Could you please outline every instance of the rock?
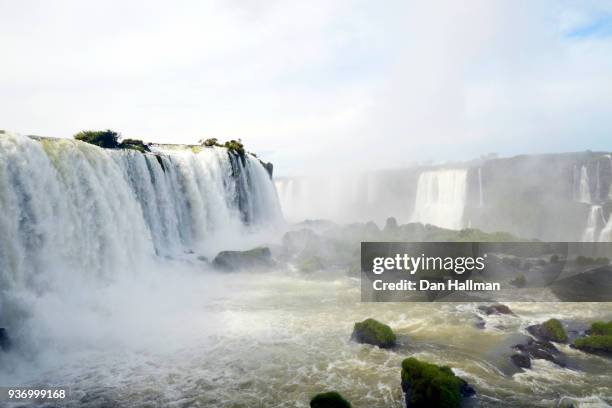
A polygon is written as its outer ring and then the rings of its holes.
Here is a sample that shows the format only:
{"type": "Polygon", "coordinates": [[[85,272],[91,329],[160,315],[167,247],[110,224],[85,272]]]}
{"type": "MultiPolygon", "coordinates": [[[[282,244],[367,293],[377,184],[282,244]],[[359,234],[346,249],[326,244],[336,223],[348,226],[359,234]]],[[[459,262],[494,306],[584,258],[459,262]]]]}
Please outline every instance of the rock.
{"type": "Polygon", "coordinates": [[[312,398],[310,402],[310,408],[351,408],[351,404],[338,393],[334,391],[330,391],[332,392],[321,393],[312,398]]]}
{"type": "Polygon", "coordinates": [[[197,257],[197,261],[198,260],[202,262],[208,262],[208,258],[205,256],[203,256],[201,255],[197,257]]]}
{"type": "Polygon", "coordinates": [[[510,358],[513,364],[520,368],[530,368],[531,366],[531,361],[529,357],[523,354],[520,354],[516,353],[518,354],[513,354],[510,358]]]}
{"type": "Polygon", "coordinates": [[[576,339],[570,347],[591,353],[607,355],[612,357],[612,321],[609,322],[597,322],[593,323],[588,331],[589,335],[586,337],[576,339]]]}
{"type": "Polygon", "coordinates": [[[7,351],[10,347],[10,340],[8,336],[7,330],[4,328],[0,328],[0,350],[5,351],[7,351]]]}
{"type": "Polygon", "coordinates": [[[245,251],[222,251],[213,259],[213,265],[218,268],[227,271],[235,271],[243,269],[260,269],[274,266],[275,264],[271,257],[271,253],[268,247],[260,247],[245,251]]]}
{"type": "Polygon", "coordinates": [[[578,408],[579,406],[579,402],[571,398],[567,397],[563,397],[559,402],[557,406],[557,408],[578,408]]]}
{"type": "Polygon", "coordinates": [[[587,352],[597,354],[602,354],[612,356],[612,335],[592,335],[587,337],[576,339],[571,346],[576,349],[587,352]]]}
{"type": "Polygon", "coordinates": [[[551,342],[536,340],[530,338],[524,343],[515,345],[512,347],[532,359],[543,359],[554,363],[562,367],[566,367],[566,362],[564,357],[558,349],[551,342]]]}
{"type": "Polygon", "coordinates": [[[314,232],[310,229],[306,228],[301,229],[296,231],[290,231],[284,234],[282,238],[282,245],[291,253],[296,253],[302,251],[314,241],[319,241],[319,236],[314,232]]]}
{"type": "Polygon", "coordinates": [[[383,348],[390,348],[396,346],[396,336],[389,326],[370,318],[365,320],[362,322],[355,323],[353,332],[351,338],[359,343],[371,344],[383,348]]]}
{"type": "Polygon", "coordinates": [[[547,341],[552,341],[562,343],[567,342],[568,338],[564,328],[560,321],[556,319],[549,319],[549,320],[541,324],[531,326],[527,327],[527,331],[535,337],[540,340],[547,341]]]}
{"type": "Polygon", "coordinates": [[[485,320],[481,317],[477,315],[476,316],[476,322],[474,323],[474,327],[478,329],[484,329],[486,325],[486,324],[485,320]]]}
{"type": "Polygon", "coordinates": [[[483,305],[478,307],[479,310],[483,311],[486,315],[497,314],[510,315],[514,315],[514,314],[511,309],[507,306],[502,304],[496,304],[494,305],[489,305],[491,306],[483,305]]]}
{"type": "Polygon", "coordinates": [[[476,392],[467,382],[455,375],[449,367],[445,366],[439,366],[425,362],[423,362],[411,357],[406,359],[402,362],[401,379],[401,385],[405,395],[406,408],[423,408],[428,407],[451,408],[456,408],[460,407],[464,397],[473,396],[476,392]]]}

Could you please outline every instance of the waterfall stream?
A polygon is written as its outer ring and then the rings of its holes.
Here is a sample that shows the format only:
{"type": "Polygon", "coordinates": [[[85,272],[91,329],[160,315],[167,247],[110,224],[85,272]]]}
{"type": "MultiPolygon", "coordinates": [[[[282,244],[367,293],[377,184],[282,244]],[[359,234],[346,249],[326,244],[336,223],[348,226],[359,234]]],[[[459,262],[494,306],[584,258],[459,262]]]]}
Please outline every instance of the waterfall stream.
{"type": "Polygon", "coordinates": [[[421,173],[418,180],[414,212],[412,217],[412,221],[435,225],[441,227],[452,229],[460,229],[464,227],[463,214],[466,202],[467,180],[467,170],[463,169],[449,170],[426,171],[421,173]]]}

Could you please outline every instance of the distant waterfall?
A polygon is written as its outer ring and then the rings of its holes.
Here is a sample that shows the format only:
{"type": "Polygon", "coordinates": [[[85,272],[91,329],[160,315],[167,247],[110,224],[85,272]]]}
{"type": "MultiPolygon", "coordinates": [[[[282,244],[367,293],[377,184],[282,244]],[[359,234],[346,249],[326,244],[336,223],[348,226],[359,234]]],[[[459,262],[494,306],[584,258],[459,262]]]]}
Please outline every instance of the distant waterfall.
{"type": "Polygon", "coordinates": [[[2,134],[0,138],[0,290],[12,287],[45,287],[49,272],[56,271],[64,276],[69,271],[96,276],[105,276],[131,270],[157,254],[170,255],[194,251],[206,253],[221,241],[230,242],[246,232],[271,225],[282,218],[275,189],[263,165],[253,156],[234,157],[224,148],[207,148],[197,155],[186,149],[147,154],[126,150],[109,150],[73,140],[33,140],[18,135],[2,134]]]}
{"type": "Polygon", "coordinates": [[[412,221],[435,225],[441,227],[452,229],[460,229],[464,227],[463,216],[466,201],[467,181],[467,170],[463,169],[449,170],[427,171],[421,173],[418,179],[414,212],[412,217],[412,221]]]}
{"type": "Polygon", "coordinates": [[[574,199],[579,202],[590,204],[592,202],[589,183],[589,179],[587,167],[584,164],[579,167],[576,164],[574,167],[574,199]]]}
{"type": "Polygon", "coordinates": [[[582,239],[583,242],[593,242],[598,240],[598,234],[606,224],[603,213],[602,207],[599,205],[593,205],[591,207],[587,221],[587,226],[583,234],[582,239]]]}
{"type": "Polygon", "coordinates": [[[478,169],[478,174],[479,194],[479,208],[482,208],[484,205],[483,189],[482,182],[482,169],[480,166],[478,169]]]}

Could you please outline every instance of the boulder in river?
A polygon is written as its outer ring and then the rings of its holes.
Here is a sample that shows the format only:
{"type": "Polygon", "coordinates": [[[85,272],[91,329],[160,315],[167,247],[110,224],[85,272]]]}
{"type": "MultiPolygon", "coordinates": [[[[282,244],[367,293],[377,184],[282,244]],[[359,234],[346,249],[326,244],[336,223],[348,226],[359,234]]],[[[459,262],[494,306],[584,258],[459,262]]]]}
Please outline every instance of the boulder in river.
{"type": "Polygon", "coordinates": [[[321,393],[316,395],[311,399],[310,404],[310,408],[351,408],[351,404],[338,393],[334,391],[329,391],[331,392],[321,393]]]}
{"type": "Polygon", "coordinates": [[[213,265],[218,268],[227,271],[236,271],[246,269],[262,269],[274,266],[275,264],[271,257],[270,249],[266,247],[258,247],[253,249],[245,251],[222,251],[213,259],[213,265]]]}
{"type": "Polygon", "coordinates": [[[520,368],[530,368],[531,366],[531,359],[526,355],[519,353],[515,353],[517,354],[513,354],[510,358],[513,364],[520,368]]]}
{"type": "Polygon", "coordinates": [[[527,331],[535,337],[540,340],[545,341],[552,341],[560,343],[564,343],[567,342],[568,338],[567,334],[562,324],[559,320],[555,319],[550,319],[545,322],[541,324],[534,325],[527,327],[527,331]]]}
{"type": "Polygon", "coordinates": [[[610,356],[612,356],[612,321],[608,322],[597,322],[593,323],[589,331],[588,330],[589,335],[585,337],[579,338],[574,341],[571,347],[585,352],[610,356]]]}
{"type": "Polygon", "coordinates": [[[500,304],[495,304],[493,305],[482,305],[478,307],[479,310],[483,312],[487,315],[497,314],[510,315],[514,315],[514,314],[510,308],[506,305],[500,304]]]}
{"type": "Polygon", "coordinates": [[[524,355],[532,359],[543,359],[554,363],[562,367],[566,367],[566,361],[565,357],[550,341],[535,340],[530,337],[526,342],[514,345],[513,348],[519,351],[524,355]]]}
{"type": "Polygon", "coordinates": [[[429,363],[420,361],[411,357],[402,361],[401,380],[402,389],[405,395],[406,408],[424,408],[428,407],[451,408],[457,408],[461,406],[463,398],[473,396],[476,392],[466,381],[456,376],[448,366],[439,366],[429,363]]]}
{"type": "Polygon", "coordinates": [[[390,327],[374,319],[369,318],[361,322],[355,323],[353,332],[351,338],[357,342],[374,345],[383,348],[390,348],[396,346],[396,335],[390,327]]]}

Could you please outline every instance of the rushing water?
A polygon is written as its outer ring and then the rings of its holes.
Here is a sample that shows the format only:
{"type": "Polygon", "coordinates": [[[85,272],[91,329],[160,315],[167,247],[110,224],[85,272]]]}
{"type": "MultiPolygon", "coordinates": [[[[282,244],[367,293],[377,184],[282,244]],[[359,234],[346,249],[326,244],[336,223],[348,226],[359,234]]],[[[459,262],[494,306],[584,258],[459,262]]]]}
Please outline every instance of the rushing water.
{"type": "Polygon", "coordinates": [[[418,180],[414,213],[412,217],[412,222],[420,222],[426,224],[432,224],[440,227],[452,229],[460,229],[464,226],[463,215],[466,200],[467,188],[467,169],[457,169],[455,170],[446,170],[428,171],[421,173],[418,180]]]}
{"type": "MultiPolygon", "coordinates": [[[[560,346],[572,362],[566,369],[536,359],[532,369],[520,373],[509,363],[510,345],[517,343],[526,326],[552,317],[584,323],[612,319],[612,304],[510,304],[517,316],[485,317],[486,329],[477,329],[477,304],[361,303],[359,281],[338,271],[299,275],[290,267],[266,272],[218,273],[199,255],[213,255],[221,249],[251,247],[281,235],[267,230],[282,222],[274,185],[260,162],[249,155],[244,161],[222,149],[205,149],[198,154],[185,150],[163,149],[155,154],[105,150],[79,142],[59,140],[36,141],[15,135],[0,135],[0,327],[7,327],[14,344],[9,353],[0,352],[0,385],[69,386],[72,397],[60,405],[74,407],[307,407],[312,394],[335,388],[359,407],[403,407],[399,376],[401,359],[411,356],[450,366],[478,389],[478,398],[470,400],[476,406],[554,406],[563,396],[577,397],[584,406],[599,406],[612,401],[612,375],[609,360],[560,346]],[[353,323],[371,316],[390,324],[399,336],[399,348],[387,351],[349,341],[353,323]]],[[[460,228],[465,200],[465,170],[445,170],[420,174],[415,214],[423,221],[460,228]]]]}
{"type": "MultiPolygon", "coordinates": [[[[21,383],[53,383],[71,386],[75,406],[286,407],[307,407],[310,396],[323,390],[336,389],[352,401],[355,407],[403,407],[399,376],[401,359],[410,356],[441,364],[447,364],[476,387],[478,394],[472,405],[486,407],[509,406],[532,406],[553,407],[564,396],[580,398],[586,406],[605,406],[603,401],[612,401],[612,373],[608,359],[575,351],[565,346],[560,347],[572,360],[572,368],[561,368],[542,360],[535,360],[533,368],[521,373],[512,368],[508,360],[510,349],[526,326],[555,316],[562,319],[588,321],[612,318],[612,306],[608,304],[509,304],[519,317],[505,316],[486,317],[485,330],[475,328],[477,308],[475,304],[429,303],[360,303],[359,281],[329,272],[305,277],[288,271],[223,275],[182,272],[168,279],[159,274],[142,281],[124,282],[112,291],[93,291],[93,298],[100,301],[108,294],[112,301],[102,305],[92,301],[84,316],[66,316],[46,340],[44,351],[30,364],[23,366],[8,378],[21,383]],[[372,316],[390,324],[399,336],[400,348],[390,351],[349,341],[353,323],[372,316]],[[78,323],[82,325],[82,332],[64,329],[78,323]]],[[[45,318],[59,317],[60,307],[46,304],[45,318]]]]}

